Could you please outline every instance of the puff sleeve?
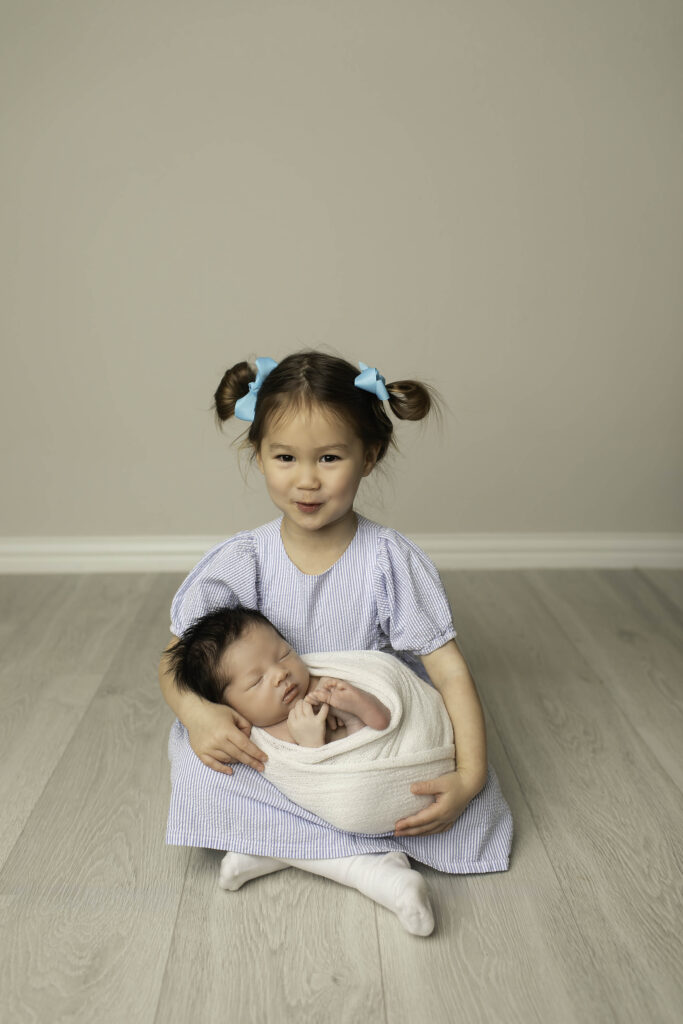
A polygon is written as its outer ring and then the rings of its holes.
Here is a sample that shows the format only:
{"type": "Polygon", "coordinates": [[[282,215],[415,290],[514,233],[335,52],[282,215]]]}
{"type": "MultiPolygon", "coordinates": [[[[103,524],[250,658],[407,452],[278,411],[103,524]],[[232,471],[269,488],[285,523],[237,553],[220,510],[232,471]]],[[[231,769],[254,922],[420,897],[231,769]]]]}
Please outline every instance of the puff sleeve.
{"type": "Polygon", "coordinates": [[[374,578],[374,585],[380,625],[394,650],[426,655],[437,649],[456,636],[448,600],[436,567],[426,554],[409,539],[391,530],[382,530],[374,578]]]}
{"type": "Polygon", "coordinates": [[[230,607],[240,604],[249,608],[258,608],[258,570],[254,540],[250,531],[238,534],[209,551],[192,570],[180,587],[173,600],[171,610],[171,632],[180,637],[190,625],[203,615],[221,607],[230,607]]]}

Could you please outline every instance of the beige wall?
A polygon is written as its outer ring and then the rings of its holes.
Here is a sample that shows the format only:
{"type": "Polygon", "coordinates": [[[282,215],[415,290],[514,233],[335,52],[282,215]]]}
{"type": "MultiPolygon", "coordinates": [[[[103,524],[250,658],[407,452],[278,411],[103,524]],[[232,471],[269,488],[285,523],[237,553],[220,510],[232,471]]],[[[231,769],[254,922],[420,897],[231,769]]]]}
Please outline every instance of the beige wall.
{"type": "Polygon", "coordinates": [[[435,425],[401,429],[402,455],[368,489],[363,509],[408,532],[526,531],[680,531],[683,527],[681,373],[683,7],[678,0],[577,0],[470,3],[393,0],[309,0],[305,2],[14,0],[0,5],[2,177],[0,186],[3,482],[1,535],[226,534],[272,516],[257,473],[246,488],[227,440],[217,435],[207,409],[223,368],[246,355],[282,355],[303,345],[320,345],[378,366],[389,380],[416,374],[438,385],[451,408],[440,432],[435,425]]]}

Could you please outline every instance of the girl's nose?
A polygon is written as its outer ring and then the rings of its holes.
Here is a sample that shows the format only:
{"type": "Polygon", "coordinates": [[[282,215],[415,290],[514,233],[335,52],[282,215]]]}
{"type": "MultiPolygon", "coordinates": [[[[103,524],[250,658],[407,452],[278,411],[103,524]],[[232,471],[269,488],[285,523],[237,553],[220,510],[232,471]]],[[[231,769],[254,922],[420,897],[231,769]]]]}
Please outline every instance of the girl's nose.
{"type": "Polygon", "coordinates": [[[317,490],[320,485],[315,465],[300,464],[299,473],[297,479],[297,485],[300,490],[317,490]]]}

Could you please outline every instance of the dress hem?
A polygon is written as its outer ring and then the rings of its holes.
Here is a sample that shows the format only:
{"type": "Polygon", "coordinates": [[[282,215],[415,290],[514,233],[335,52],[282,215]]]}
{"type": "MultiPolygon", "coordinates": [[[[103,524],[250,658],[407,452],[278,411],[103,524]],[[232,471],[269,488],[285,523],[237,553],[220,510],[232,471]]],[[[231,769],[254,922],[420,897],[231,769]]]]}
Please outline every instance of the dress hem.
{"type": "MultiPolygon", "coordinates": [[[[366,849],[357,849],[347,854],[336,854],[333,859],[365,853],[381,853],[401,850],[414,860],[443,873],[452,874],[476,874],[499,873],[508,871],[510,858],[492,861],[459,862],[456,867],[446,866],[435,857],[432,861],[424,860],[410,849],[410,843],[403,843],[396,838],[392,843],[358,843],[358,846],[366,846],[366,849]]],[[[305,860],[310,859],[328,859],[321,850],[308,857],[304,856],[299,848],[288,851],[276,851],[261,843],[231,841],[230,852],[266,857],[305,860]]],[[[227,853],[225,844],[218,839],[204,836],[191,839],[168,832],[165,845],[172,846],[209,849],[227,853]]],[[[371,836],[372,839],[381,840],[383,836],[371,836]]]]}

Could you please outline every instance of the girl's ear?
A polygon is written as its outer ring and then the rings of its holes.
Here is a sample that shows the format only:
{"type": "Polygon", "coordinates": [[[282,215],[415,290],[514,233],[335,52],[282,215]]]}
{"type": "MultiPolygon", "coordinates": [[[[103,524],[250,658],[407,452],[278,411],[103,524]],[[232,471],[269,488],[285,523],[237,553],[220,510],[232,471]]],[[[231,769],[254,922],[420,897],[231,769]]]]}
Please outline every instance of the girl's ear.
{"type": "Polygon", "coordinates": [[[257,464],[260,471],[264,474],[264,470],[263,461],[261,455],[260,449],[256,449],[255,460],[257,464]]]}
{"type": "Polygon", "coordinates": [[[366,449],[363,473],[363,477],[369,476],[376,464],[379,451],[379,445],[375,445],[366,449]]]}

